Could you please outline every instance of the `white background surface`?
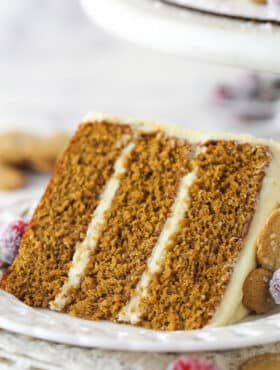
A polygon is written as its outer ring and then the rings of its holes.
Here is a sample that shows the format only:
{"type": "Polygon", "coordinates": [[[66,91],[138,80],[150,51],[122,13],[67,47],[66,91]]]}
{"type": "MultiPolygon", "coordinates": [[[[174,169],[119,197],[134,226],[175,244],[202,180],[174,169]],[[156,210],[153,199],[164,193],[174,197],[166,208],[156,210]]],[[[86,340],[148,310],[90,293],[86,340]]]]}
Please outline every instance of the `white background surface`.
{"type": "Polygon", "coordinates": [[[251,131],[251,128],[240,128],[225,120],[223,113],[214,111],[209,101],[209,93],[213,85],[218,80],[234,79],[237,70],[194,62],[181,58],[158,53],[135,46],[106,33],[90,23],[82,11],[78,0],[1,0],[0,5],[0,127],[15,124],[35,125],[44,128],[47,123],[50,127],[69,126],[74,127],[79,119],[88,111],[92,110],[128,116],[141,117],[174,122],[185,126],[207,130],[251,131]]]}

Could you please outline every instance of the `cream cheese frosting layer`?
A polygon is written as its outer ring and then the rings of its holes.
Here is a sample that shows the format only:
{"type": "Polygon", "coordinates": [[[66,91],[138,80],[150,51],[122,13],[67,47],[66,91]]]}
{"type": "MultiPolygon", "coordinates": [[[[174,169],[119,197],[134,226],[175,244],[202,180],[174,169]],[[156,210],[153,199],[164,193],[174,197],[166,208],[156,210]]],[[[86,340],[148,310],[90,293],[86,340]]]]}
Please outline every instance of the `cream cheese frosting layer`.
{"type": "Polygon", "coordinates": [[[211,140],[220,140],[235,141],[239,143],[248,143],[256,145],[264,145],[269,147],[275,159],[280,152],[280,143],[272,140],[257,138],[251,135],[245,134],[219,133],[209,133],[191,130],[166,123],[153,121],[130,118],[125,119],[114,116],[106,115],[102,113],[94,112],[86,115],[82,123],[97,122],[101,122],[105,121],[112,124],[129,125],[133,128],[142,132],[154,132],[158,130],[164,131],[167,136],[178,137],[176,138],[182,139],[194,144],[200,143],[204,143],[211,140]]]}
{"type": "Polygon", "coordinates": [[[185,213],[188,207],[190,201],[189,190],[191,186],[197,177],[197,171],[196,167],[193,171],[183,177],[180,184],[177,195],[173,204],[170,216],[168,217],[157,242],[154,247],[152,254],[148,262],[148,266],[136,288],[136,292],[129,302],[121,311],[118,316],[118,320],[135,324],[140,320],[141,312],[139,309],[140,300],[147,295],[147,290],[152,277],[161,267],[161,263],[163,262],[165,249],[167,248],[171,238],[180,228],[180,220],[183,219],[185,213]]]}
{"type": "Polygon", "coordinates": [[[256,266],[256,245],[260,230],[274,209],[278,207],[280,203],[280,149],[275,147],[271,148],[272,155],[272,160],[267,170],[266,175],[263,180],[262,188],[258,200],[257,209],[255,213],[247,236],[244,245],[242,252],[236,265],[225,295],[221,304],[209,324],[209,326],[220,326],[240,321],[244,317],[249,313],[242,303],[242,288],[245,280],[248,275],[256,266]]]}
{"type": "Polygon", "coordinates": [[[113,200],[120,184],[120,176],[126,172],[125,163],[126,156],[134,149],[135,145],[132,141],[131,143],[127,144],[114,164],[114,172],[107,184],[100,198],[100,202],[94,212],[84,240],[76,246],[75,252],[72,260],[72,264],[69,270],[67,279],[60,291],[52,302],[50,302],[50,308],[54,310],[61,311],[69,301],[69,294],[72,289],[78,287],[84,275],[85,270],[90,258],[90,255],[96,246],[101,235],[105,219],[105,212],[110,209],[113,200]]]}

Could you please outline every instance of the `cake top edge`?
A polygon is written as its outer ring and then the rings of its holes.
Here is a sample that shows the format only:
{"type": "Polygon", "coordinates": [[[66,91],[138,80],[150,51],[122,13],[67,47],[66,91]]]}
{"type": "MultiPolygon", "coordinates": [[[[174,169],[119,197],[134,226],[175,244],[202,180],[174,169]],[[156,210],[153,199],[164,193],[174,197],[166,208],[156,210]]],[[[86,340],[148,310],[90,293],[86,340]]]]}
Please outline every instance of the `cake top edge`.
{"type": "Polygon", "coordinates": [[[191,143],[201,143],[213,140],[219,140],[236,141],[242,143],[249,143],[257,145],[264,145],[269,147],[273,152],[275,151],[280,155],[280,143],[271,139],[267,139],[257,138],[252,135],[246,134],[220,133],[214,133],[202,132],[180,127],[167,123],[142,119],[128,118],[121,118],[117,116],[112,116],[101,113],[94,112],[86,115],[82,121],[81,124],[105,121],[109,123],[126,125],[130,125],[144,132],[150,132],[158,130],[162,130],[169,136],[177,137],[182,139],[186,138],[191,143]]]}

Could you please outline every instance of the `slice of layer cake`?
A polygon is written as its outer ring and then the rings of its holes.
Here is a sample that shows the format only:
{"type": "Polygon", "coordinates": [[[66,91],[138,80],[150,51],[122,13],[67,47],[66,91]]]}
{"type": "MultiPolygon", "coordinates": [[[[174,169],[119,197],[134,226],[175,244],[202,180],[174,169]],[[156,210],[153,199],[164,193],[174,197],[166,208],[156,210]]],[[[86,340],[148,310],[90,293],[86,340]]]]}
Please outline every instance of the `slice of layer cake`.
{"type": "Polygon", "coordinates": [[[242,305],[242,289],[246,276],[256,267],[256,243],[264,224],[280,203],[280,144],[245,136],[215,135],[201,134],[156,123],[116,119],[92,115],[81,125],[59,163],[24,237],[16,260],[4,275],[1,287],[31,306],[49,308],[86,319],[124,322],[160,330],[195,329],[207,325],[218,326],[238,321],[249,312],[242,305]]]}

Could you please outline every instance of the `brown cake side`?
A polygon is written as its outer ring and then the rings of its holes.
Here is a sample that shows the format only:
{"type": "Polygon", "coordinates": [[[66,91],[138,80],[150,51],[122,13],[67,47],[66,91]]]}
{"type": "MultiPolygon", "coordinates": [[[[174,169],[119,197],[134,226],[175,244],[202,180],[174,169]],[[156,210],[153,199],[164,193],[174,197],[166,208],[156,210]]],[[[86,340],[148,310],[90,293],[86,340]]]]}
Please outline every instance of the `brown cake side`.
{"type": "Polygon", "coordinates": [[[105,319],[116,320],[120,310],[130,300],[135,288],[147,266],[147,260],[151,254],[174,201],[182,176],[189,171],[189,159],[191,147],[188,143],[156,132],[152,134],[140,134],[135,141],[135,148],[126,160],[127,172],[121,180],[120,187],[106,216],[105,227],[98,244],[93,252],[80,287],[72,293],[72,303],[64,310],[76,316],[91,319],[105,319]]]}
{"type": "Polygon", "coordinates": [[[201,328],[209,322],[219,306],[224,295],[236,263],[244,246],[244,241],[248,232],[256,207],[264,175],[271,158],[270,154],[267,148],[263,146],[254,147],[250,144],[240,144],[230,141],[214,141],[205,144],[206,151],[200,154],[193,164],[198,167],[198,178],[190,188],[191,204],[182,222],[182,228],[177,234],[173,235],[173,242],[168,246],[161,271],[154,276],[147,293],[147,297],[143,298],[140,308],[142,312],[142,318],[141,325],[162,330],[180,330],[201,328]]]}
{"type": "Polygon", "coordinates": [[[60,161],[53,176],[25,234],[21,244],[19,254],[13,264],[4,275],[1,284],[2,288],[13,294],[26,303],[33,306],[48,307],[49,302],[55,297],[66,278],[72,259],[76,244],[84,238],[93,212],[99,201],[99,197],[113,171],[113,166],[115,161],[131,134],[130,128],[124,125],[119,126],[104,122],[103,123],[85,124],[80,127],[60,161]]]}

